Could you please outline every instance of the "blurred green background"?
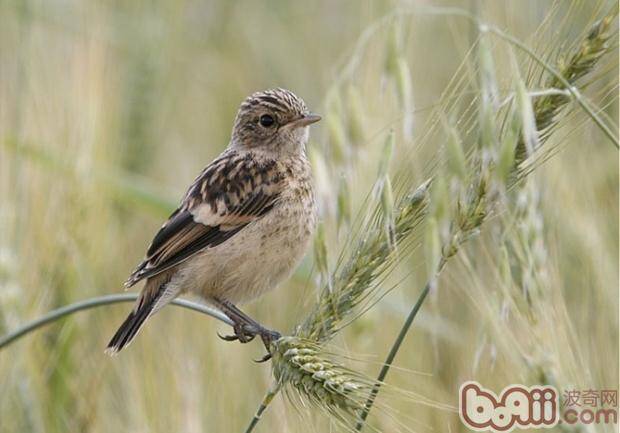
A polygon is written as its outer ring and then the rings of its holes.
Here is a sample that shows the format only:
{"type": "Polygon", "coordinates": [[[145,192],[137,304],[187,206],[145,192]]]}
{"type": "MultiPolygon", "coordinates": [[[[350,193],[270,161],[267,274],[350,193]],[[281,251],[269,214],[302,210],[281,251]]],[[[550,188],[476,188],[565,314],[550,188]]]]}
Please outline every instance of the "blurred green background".
{"type": "MultiPolygon", "coordinates": [[[[326,114],[337,77],[349,67],[343,112],[362,111],[362,138],[354,143],[349,133],[346,154],[333,151],[338,134],[328,116],[311,131],[311,145],[319,150],[330,169],[317,175],[326,224],[334,219],[331,208],[344,171],[353,210],[358,209],[371,186],[386,131],[402,119],[403,107],[384,72],[390,28],[376,28],[380,18],[401,7],[458,6],[477,14],[548,54],[568,47],[610,3],[544,1],[314,1],[137,1],[5,0],[0,3],[0,335],[51,309],[89,297],[120,292],[125,278],[142,257],[149,240],[199,171],[226,147],[236,109],[243,98],[254,91],[277,86],[293,90],[316,112],[326,114]],[[531,36],[552,9],[570,11],[570,25],[560,24],[557,13],[547,27],[559,26],[553,40],[535,40],[531,36]],[[368,38],[361,55],[356,42],[368,38]]],[[[250,362],[263,354],[261,344],[226,344],[215,333],[229,331],[208,317],[171,307],[154,317],[130,348],[114,359],[103,355],[104,346],[131,307],[128,303],[80,313],[32,334],[0,351],[0,432],[239,432],[247,425],[271,380],[269,365],[250,362]]],[[[589,122],[579,129],[563,135],[562,152],[538,170],[536,180],[550,297],[541,308],[562,332],[552,329],[535,341],[533,359],[549,359],[561,385],[579,388],[615,388],[618,384],[618,153],[589,122]]],[[[476,246],[478,266],[455,261],[412,330],[388,381],[440,404],[456,407],[459,383],[474,378],[497,390],[510,383],[539,383],[526,357],[514,356],[515,338],[526,346],[534,341],[527,323],[512,324],[510,335],[502,328],[501,301],[493,270],[494,242],[482,238],[476,246]]],[[[421,13],[406,16],[401,49],[410,71],[414,139],[425,135],[424,122],[477,37],[470,23],[460,18],[421,13]]],[[[356,367],[373,377],[423,283],[426,268],[421,255],[398,271],[402,275],[414,274],[387,298],[343,333],[336,343],[362,357],[356,367]]],[[[315,300],[311,252],[291,280],[245,309],[270,327],[289,333],[315,300]]],[[[465,431],[454,411],[436,408],[397,395],[385,401],[395,418],[378,409],[373,422],[382,431],[465,431]]],[[[316,411],[277,397],[257,429],[264,432],[320,432],[338,430],[323,417],[309,423],[316,411]]],[[[604,113],[617,120],[617,54],[613,54],[591,94],[596,103],[603,89],[612,89],[604,113]]],[[[399,128],[396,158],[411,157],[422,170],[411,174],[421,181],[439,144],[419,153],[399,128]]],[[[333,242],[329,255],[337,257],[341,243],[333,242]]]]}

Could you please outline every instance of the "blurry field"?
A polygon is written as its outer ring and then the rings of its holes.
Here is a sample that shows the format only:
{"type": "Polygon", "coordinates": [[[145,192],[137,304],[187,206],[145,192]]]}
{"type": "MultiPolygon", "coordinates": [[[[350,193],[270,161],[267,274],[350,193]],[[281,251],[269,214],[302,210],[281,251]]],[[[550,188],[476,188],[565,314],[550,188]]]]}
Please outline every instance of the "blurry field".
{"type": "MultiPolygon", "coordinates": [[[[412,185],[441,172],[436,158],[445,138],[426,129],[452,77],[465,78],[458,91],[475,93],[475,60],[469,51],[478,36],[469,20],[428,11],[429,6],[459,6],[511,33],[551,61],[574,46],[594,20],[604,15],[615,2],[523,1],[404,2],[390,1],[37,1],[7,0],[0,2],[0,336],[54,308],[90,297],[121,292],[123,281],[143,255],[149,240],[199,171],[226,147],[238,104],[251,92],[277,86],[291,89],[325,118],[310,132],[329,259],[333,263],[347,243],[348,224],[337,199],[346,197],[353,215],[365,211],[364,200],[375,182],[382,146],[391,127],[396,134],[393,169],[408,167],[412,185]],[[407,82],[397,81],[391,50],[396,50],[396,69],[405,64],[407,82]],[[414,6],[420,12],[399,15],[398,11],[414,6]],[[386,17],[399,17],[395,27],[386,17]]],[[[574,109],[551,139],[552,158],[538,168],[527,184],[449,264],[413,326],[386,381],[421,398],[387,393],[382,401],[389,411],[377,410],[369,417],[379,431],[466,432],[456,412],[459,384],[472,378],[497,391],[512,383],[552,383],[560,390],[618,388],[618,151],[580,110],[574,109]]],[[[251,362],[263,355],[262,344],[226,344],[215,335],[230,331],[209,317],[171,306],[155,316],[128,350],[111,359],[102,350],[130,308],[128,303],[78,313],[0,350],[0,432],[243,432],[272,380],[269,365],[251,362]]],[[[359,361],[351,365],[374,378],[431,269],[423,229],[415,241],[418,248],[394,271],[385,285],[400,284],[372,309],[339,334],[333,343],[359,361]]],[[[314,303],[319,281],[311,251],[289,282],[244,309],[269,327],[291,333],[314,303]]],[[[280,394],[265,413],[256,432],[322,432],[343,430],[314,408],[291,403],[280,394]]],[[[584,94],[597,105],[617,137],[618,99],[617,27],[615,23],[611,54],[595,70],[584,94]]],[[[504,78],[515,72],[505,43],[493,46],[498,86],[503,95],[510,90],[504,78]]],[[[536,90],[541,73],[518,52],[523,74],[536,90]]],[[[580,431],[615,431],[612,426],[582,426],[580,431]]],[[[467,111],[467,97],[451,108],[467,111]]]]}

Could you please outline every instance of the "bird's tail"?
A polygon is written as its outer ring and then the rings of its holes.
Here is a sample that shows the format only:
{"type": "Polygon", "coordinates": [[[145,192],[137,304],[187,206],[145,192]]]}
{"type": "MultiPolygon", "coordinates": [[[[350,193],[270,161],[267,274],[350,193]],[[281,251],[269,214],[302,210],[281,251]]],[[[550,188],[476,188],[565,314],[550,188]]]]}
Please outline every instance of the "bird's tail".
{"type": "Polygon", "coordinates": [[[165,284],[158,284],[159,282],[151,280],[147,282],[147,286],[143,290],[136,303],[135,307],[118,329],[108,344],[105,352],[110,355],[114,355],[131,343],[148,318],[157,311],[161,307],[158,302],[165,291],[165,284]]]}

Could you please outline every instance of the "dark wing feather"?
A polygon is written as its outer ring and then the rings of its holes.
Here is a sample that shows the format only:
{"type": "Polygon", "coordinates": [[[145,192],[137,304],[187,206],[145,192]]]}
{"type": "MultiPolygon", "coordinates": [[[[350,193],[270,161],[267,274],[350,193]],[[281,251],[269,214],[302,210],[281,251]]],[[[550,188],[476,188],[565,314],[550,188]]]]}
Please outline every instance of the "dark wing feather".
{"type": "Polygon", "coordinates": [[[248,224],[263,216],[273,208],[280,194],[282,185],[282,175],[276,162],[272,160],[257,161],[249,155],[240,155],[235,152],[227,152],[203,171],[188,191],[181,205],[170,217],[155,236],[147,252],[145,260],[140,264],[125,283],[126,287],[131,287],[142,279],[154,276],[175,266],[202,250],[216,246],[231,238],[248,224]]]}

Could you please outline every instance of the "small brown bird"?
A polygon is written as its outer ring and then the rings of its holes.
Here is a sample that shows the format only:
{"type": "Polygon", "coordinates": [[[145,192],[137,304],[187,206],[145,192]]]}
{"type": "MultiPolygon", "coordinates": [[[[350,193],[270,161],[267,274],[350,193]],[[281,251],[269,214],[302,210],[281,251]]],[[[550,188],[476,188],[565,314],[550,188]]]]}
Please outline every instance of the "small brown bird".
{"type": "Polygon", "coordinates": [[[146,278],[146,282],[132,311],[108,344],[107,353],[116,353],[129,344],[148,318],[182,293],[195,294],[222,310],[233,322],[234,335],[222,338],[247,342],[259,335],[267,348],[280,335],[260,325],[237,308],[236,304],[254,299],[274,287],[289,275],[305,253],[316,223],[315,203],[310,166],[306,156],[309,125],[320,120],[320,116],[309,112],[304,102],[290,91],[278,88],[252,94],[240,106],[234,123],[230,144],[222,154],[204,169],[187,191],[181,203],[157,233],[147,251],[145,258],[126,281],[125,286],[129,287],[146,278]]]}

